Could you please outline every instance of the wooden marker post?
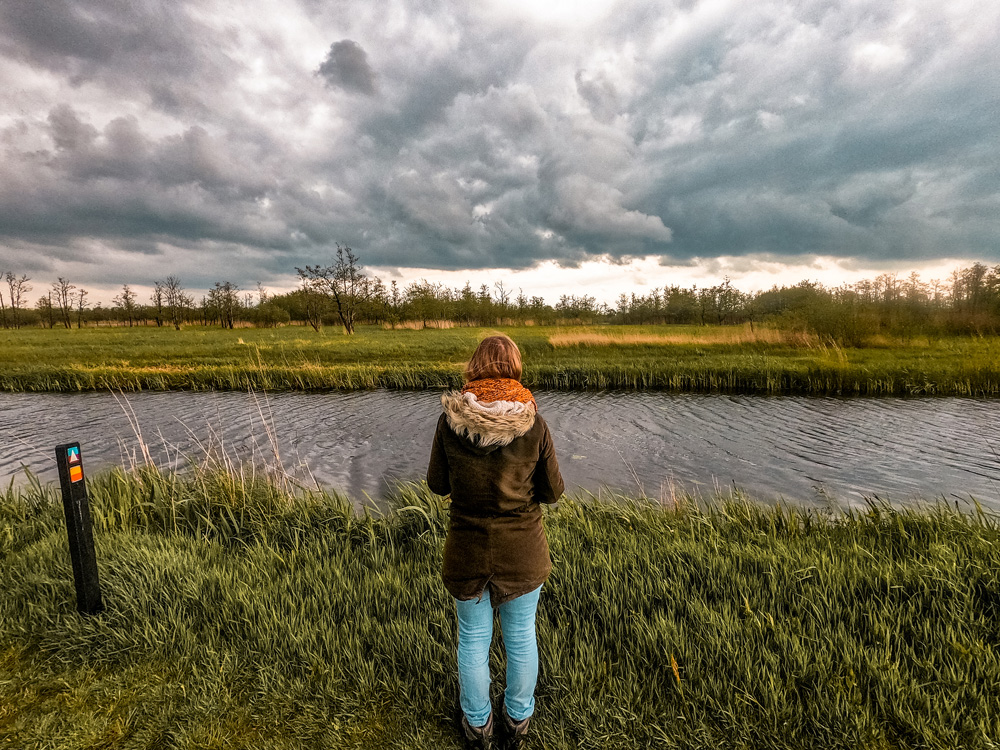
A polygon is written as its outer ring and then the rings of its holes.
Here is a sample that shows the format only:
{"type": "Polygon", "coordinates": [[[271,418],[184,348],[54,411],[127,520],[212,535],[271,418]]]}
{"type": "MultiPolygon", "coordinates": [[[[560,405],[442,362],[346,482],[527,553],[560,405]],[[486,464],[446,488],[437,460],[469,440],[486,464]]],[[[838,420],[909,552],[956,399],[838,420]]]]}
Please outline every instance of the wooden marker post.
{"type": "Polygon", "coordinates": [[[59,445],[55,448],[67,527],[77,598],[77,607],[80,614],[95,615],[104,610],[99,582],[89,505],[84,478],[82,458],[79,443],[59,445]]]}

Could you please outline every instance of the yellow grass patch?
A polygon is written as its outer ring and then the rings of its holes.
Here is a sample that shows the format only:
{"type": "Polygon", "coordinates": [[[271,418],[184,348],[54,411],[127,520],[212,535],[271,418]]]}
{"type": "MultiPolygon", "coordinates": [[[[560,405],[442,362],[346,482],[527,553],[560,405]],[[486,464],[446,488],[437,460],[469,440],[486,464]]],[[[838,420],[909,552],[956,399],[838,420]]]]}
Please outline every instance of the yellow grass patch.
{"type": "Polygon", "coordinates": [[[730,327],[708,327],[695,333],[637,334],[624,334],[596,332],[584,332],[556,334],[549,337],[549,342],[555,347],[582,346],[586,347],[615,346],[674,345],[704,345],[721,344],[725,345],[758,344],[787,345],[797,347],[813,347],[819,343],[818,337],[811,333],[796,331],[787,331],[768,328],[759,328],[752,330],[747,326],[732,326],[730,327]]]}
{"type": "Polygon", "coordinates": [[[99,364],[71,363],[67,366],[69,370],[85,373],[121,372],[135,375],[172,373],[193,371],[196,367],[192,365],[151,365],[131,366],[128,361],[109,364],[99,364]]]}
{"type": "Polygon", "coordinates": [[[419,330],[426,329],[448,329],[456,327],[456,322],[448,320],[427,320],[425,325],[423,321],[403,321],[395,324],[387,323],[382,324],[385,330],[400,329],[419,330]]]}
{"type": "Polygon", "coordinates": [[[905,346],[913,348],[929,348],[931,345],[930,339],[925,336],[921,336],[903,339],[899,337],[892,337],[881,334],[876,334],[867,337],[864,342],[866,346],[874,348],[892,348],[900,346],[905,346]]]}

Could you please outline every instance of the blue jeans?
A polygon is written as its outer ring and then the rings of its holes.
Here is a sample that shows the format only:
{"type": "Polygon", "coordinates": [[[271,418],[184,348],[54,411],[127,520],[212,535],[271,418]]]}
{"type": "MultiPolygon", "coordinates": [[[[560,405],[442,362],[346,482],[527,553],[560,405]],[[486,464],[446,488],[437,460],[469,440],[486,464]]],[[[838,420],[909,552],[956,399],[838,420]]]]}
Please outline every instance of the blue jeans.
{"type": "MultiPolygon", "coordinates": [[[[476,727],[485,725],[491,714],[489,656],[493,624],[493,612],[487,588],[480,600],[456,601],[458,620],[458,664],[461,707],[470,725],[476,727]]],[[[534,693],[538,672],[538,655],[535,627],[535,618],[541,587],[498,606],[507,661],[505,703],[508,715],[516,722],[531,716],[534,710],[534,693]]]]}

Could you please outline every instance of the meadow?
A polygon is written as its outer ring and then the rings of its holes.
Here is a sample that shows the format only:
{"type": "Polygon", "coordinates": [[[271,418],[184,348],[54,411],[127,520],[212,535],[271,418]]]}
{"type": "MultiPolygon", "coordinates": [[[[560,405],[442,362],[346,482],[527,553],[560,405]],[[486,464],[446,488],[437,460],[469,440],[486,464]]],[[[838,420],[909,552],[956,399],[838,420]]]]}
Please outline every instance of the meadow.
{"type": "Polygon", "coordinates": [[[353,337],[328,327],[317,332],[303,326],[231,330],[193,326],[180,330],[142,326],[133,328],[29,329],[0,331],[0,391],[167,390],[304,390],[384,388],[417,389],[453,386],[461,383],[461,368],[481,337],[496,329],[514,337],[526,359],[524,379],[528,386],[553,389],[626,389],[777,394],[910,395],[1000,396],[1000,340],[992,336],[919,337],[903,339],[873,337],[861,347],[843,347],[814,334],[744,326],[623,326],[407,329],[360,327],[353,337]]]}
{"type": "MultiPolygon", "coordinates": [[[[0,495],[0,747],[32,750],[46,748],[456,748],[455,614],[438,577],[448,506],[420,483],[399,485],[389,513],[356,513],[347,498],[241,470],[195,469],[180,475],[143,468],[88,479],[106,610],[98,618],[77,615],[61,505],[54,488],[30,482],[0,495]]],[[[995,748],[1000,739],[1000,522],[986,513],[961,514],[944,503],[900,511],[873,499],[864,510],[843,513],[755,503],[736,492],[719,497],[678,497],[663,504],[639,498],[572,497],[545,514],[555,569],[543,591],[538,621],[542,665],[534,730],[544,748],[995,748]]],[[[502,673],[502,655],[493,649],[493,674],[502,673]]]]}

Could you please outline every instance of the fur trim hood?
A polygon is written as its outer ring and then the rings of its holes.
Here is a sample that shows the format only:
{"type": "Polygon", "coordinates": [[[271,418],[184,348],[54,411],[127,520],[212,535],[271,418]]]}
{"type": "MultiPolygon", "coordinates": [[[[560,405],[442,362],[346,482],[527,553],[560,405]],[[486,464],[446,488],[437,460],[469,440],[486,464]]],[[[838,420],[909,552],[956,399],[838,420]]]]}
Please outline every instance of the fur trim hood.
{"type": "Polygon", "coordinates": [[[469,440],[473,446],[490,451],[509,444],[516,438],[525,434],[535,425],[536,407],[534,402],[523,403],[514,401],[502,401],[480,402],[473,393],[462,393],[458,391],[448,391],[441,396],[443,410],[449,426],[456,434],[469,440]]]}

